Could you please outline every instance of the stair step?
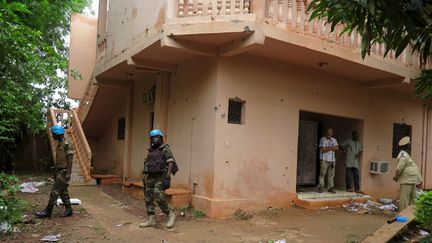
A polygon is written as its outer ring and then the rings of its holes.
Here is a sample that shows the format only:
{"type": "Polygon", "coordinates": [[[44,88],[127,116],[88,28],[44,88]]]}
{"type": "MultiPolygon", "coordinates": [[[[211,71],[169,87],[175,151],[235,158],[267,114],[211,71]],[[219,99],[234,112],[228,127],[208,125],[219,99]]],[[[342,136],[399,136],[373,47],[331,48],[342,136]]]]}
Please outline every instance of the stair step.
{"type": "Polygon", "coordinates": [[[363,194],[352,192],[342,191],[337,189],[335,194],[328,192],[319,193],[315,191],[303,192],[298,192],[297,194],[297,198],[300,199],[315,199],[334,198],[343,198],[360,197],[365,195],[363,194]]]}

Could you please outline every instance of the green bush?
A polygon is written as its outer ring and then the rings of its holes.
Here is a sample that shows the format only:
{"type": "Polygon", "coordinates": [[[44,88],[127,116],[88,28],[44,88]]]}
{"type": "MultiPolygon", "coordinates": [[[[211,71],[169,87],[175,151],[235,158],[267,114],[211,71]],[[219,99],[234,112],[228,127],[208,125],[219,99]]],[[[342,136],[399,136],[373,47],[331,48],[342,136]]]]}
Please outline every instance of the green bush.
{"type": "Polygon", "coordinates": [[[12,225],[22,220],[23,211],[24,211],[26,207],[26,202],[18,198],[16,194],[19,190],[18,179],[14,176],[7,175],[3,173],[0,173],[0,224],[6,223],[12,225]]]}
{"type": "Polygon", "coordinates": [[[426,192],[422,193],[416,202],[416,209],[415,213],[416,219],[419,222],[426,228],[429,230],[432,230],[432,191],[428,191],[430,192],[426,192]]]}

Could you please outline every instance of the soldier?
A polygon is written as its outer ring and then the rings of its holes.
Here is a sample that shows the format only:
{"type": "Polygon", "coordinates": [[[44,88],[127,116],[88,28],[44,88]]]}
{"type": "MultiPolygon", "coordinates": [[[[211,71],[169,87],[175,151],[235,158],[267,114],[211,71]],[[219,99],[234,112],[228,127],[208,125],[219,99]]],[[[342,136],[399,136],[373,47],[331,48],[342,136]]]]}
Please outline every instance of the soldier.
{"type": "Polygon", "coordinates": [[[151,147],[148,151],[148,155],[144,162],[143,179],[144,190],[146,210],[148,215],[148,218],[146,222],[140,224],[140,227],[148,227],[156,225],[154,200],[156,201],[163,213],[167,214],[167,221],[166,228],[173,228],[175,221],[175,215],[168,204],[164,191],[170,187],[170,176],[175,174],[178,170],[177,164],[174,158],[171,150],[169,146],[163,142],[163,133],[159,130],[153,130],[149,132],[151,143],[151,147]]]}
{"type": "Polygon", "coordinates": [[[422,183],[422,177],[417,166],[407,151],[411,151],[411,146],[410,137],[406,136],[399,141],[399,145],[401,150],[397,158],[397,163],[396,174],[392,179],[400,184],[399,212],[401,211],[410,205],[412,205],[415,203],[416,191],[416,186],[422,183]]]}
{"type": "Polygon", "coordinates": [[[55,164],[55,175],[54,184],[52,188],[48,204],[45,210],[36,213],[36,217],[43,218],[50,217],[54,206],[59,196],[61,199],[66,209],[62,216],[65,217],[69,217],[73,215],[70,199],[67,188],[69,187],[68,182],[70,179],[73,160],[73,153],[72,146],[68,138],[64,135],[65,131],[64,127],[60,125],[55,125],[50,129],[54,139],[58,142],[55,151],[56,151],[54,160],[55,164]]]}

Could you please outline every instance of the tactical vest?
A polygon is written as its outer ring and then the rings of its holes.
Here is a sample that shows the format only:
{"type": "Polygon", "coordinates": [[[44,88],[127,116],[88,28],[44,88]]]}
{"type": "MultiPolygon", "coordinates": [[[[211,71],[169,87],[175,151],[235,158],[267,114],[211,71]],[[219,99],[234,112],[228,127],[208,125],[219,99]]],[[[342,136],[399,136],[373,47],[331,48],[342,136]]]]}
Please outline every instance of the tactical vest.
{"type": "Polygon", "coordinates": [[[144,162],[144,172],[145,174],[152,173],[162,173],[166,171],[166,165],[164,157],[162,152],[165,146],[162,146],[156,149],[149,149],[149,152],[145,161],[144,162]]]}

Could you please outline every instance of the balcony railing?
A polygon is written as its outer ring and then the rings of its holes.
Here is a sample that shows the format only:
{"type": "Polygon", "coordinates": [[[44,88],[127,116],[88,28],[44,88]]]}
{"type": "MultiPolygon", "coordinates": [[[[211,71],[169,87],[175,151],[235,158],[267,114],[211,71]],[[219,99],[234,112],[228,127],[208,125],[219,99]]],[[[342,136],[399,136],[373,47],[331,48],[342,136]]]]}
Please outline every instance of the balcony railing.
{"type": "MultiPolygon", "coordinates": [[[[311,15],[307,10],[311,0],[166,0],[170,10],[166,13],[170,23],[183,23],[183,20],[197,18],[191,24],[195,23],[216,21],[219,17],[249,15],[256,18],[257,21],[264,22],[286,31],[298,33],[340,46],[351,50],[360,53],[361,35],[355,30],[350,33],[342,33],[344,26],[340,24],[336,26],[333,32],[330,31],[330,25],[325,24],[325,19],[309,21],[311,15]],[[208,18],[201,18],[203,16],[208,18]]],[[[396,57],[394,51],[390,51],[384,60],[415,69],[419,69],[420,65],[420,58],[418,52],[413,52],[411,47],[408,47],[400,56],[396,57]]],[[[112,57],[107,57],[107,41],[106,34],[98,38],[97,49],[97,58],[98,62],[104,62],[112,57]]],[[[371,56],[377,58],[382,58],[385,51],[385,45],[377,43],[372,46],[370,52],[371,56]]],[[[421,67],[431,68],[432,66],[429,61],[427,64],[421,67]]]]}
{"type": "Polygon", "coordinates": [[[178,12],[177,17],[198,16],[208,16],[225,15],[229,15],[248,14],[250,11],[250,0],[178,0],[178,12]]]}
{"type": "MultiPolygon", "coordinates": [[[[311,0],[266,0],[266,17],[268,21],[289,31],[293,31],[307,35],[317,37],[325,41],[337,44],[352,49],[359,52],[361,41],[361,37],[359,33],[354,30],[350,34],[346,32],[341,34],[344,28],[344,26],[340,24],[336,25],[334,31],[330,33],[330,25],[325,25],[326,19],[309,21],[310,19],[310,14],[307,10],[311,0]]],[[[420,67],[420,60],[418,52],[413,53],[411,48],[409,46],[402,54],[396,58],[394,51],[390,51],[387,56],[387,59],[402,63],[406,65],[416,68],[420,67]]],[[[376,43],[371,47],[371,55],[383,57],[385,49],[385,45],[376,43]]]]}

